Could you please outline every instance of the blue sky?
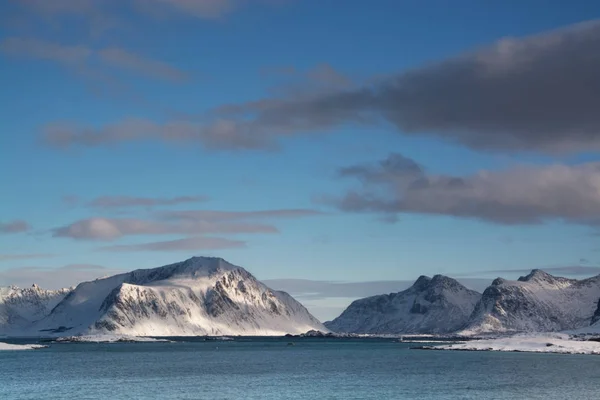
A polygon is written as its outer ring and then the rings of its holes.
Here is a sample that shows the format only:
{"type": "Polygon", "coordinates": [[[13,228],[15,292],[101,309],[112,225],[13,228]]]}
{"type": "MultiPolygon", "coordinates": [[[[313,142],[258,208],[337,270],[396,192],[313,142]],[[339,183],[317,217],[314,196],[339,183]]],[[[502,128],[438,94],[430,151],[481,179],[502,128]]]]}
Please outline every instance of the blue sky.
{"type": "MultiPolygon", "coordinates": [[[[303,279],[315,281],[389,282],[388,290],[422,274],[444,274],[471,278],[516,277],[531,268],[547,268],[563,275],[593,274],[600,263],[597,223],[600,212],[597,113],[600,98],[590,89],[600,82],[598,3],[590,1],[503,1],[440,1],[222,0],[74,1],[13,0],[0,4],[0,103],[0,181],[4,182],[0,212],[0,285],[37,283],[54,286],[125,270],[158,266],[198,255],[217,255],[246,268],[262,280],[303,279]]],[[[334,316],[343,302],[359,295],[353,292],[329,300],[326,291],[310,305],[323,318],[334,316]]]]}

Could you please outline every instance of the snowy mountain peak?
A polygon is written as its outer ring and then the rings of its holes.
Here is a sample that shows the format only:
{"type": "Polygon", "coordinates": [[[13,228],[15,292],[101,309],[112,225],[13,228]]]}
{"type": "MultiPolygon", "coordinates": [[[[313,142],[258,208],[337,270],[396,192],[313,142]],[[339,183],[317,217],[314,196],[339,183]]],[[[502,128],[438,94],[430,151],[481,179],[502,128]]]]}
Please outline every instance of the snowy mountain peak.
{"type": "Polygon", "coordinates": [[[436,275],[432,278],[422,276],[408,289],[401,292],[370,297],[354,301],[338,318],[325,324],[335,332],[368,333],[378,334],[389,333],[449,333],[462,327],[468,319],[481,295],[474,291],[468,289],[452,278],[441,275],[436,275]]]}
{"type": "Polygon", "coordinates": [[[421,275],[415,282],[412,286],[415,290],[421,291],[426,289],[428,288],[432,278],[429,277],[424,275],[421,275]]]}
{"type": "Polygon", "coordinates": [[[499,277],[492,281],[491,286],[496,286],[504,284],[507,281],[503,278],[499,277]]]}
{"type": "Polygon", "coordinates": [[[549,274],[542,270],[538,269],[533,269],[528,275],[519,277],[517,281],[526,282],[532,281],[543,282],[553,282],[557,279],[555,277],[549,274]]]}
{"type": "Polygon", "coordinates": [[[235,335],[283,335],[287,333],[298,334],[312,329],[326,331],[325,327],[308,312],[300,303],[284,292],[273,291],[255,278],[247,271],[220,258],[206,257],[194,257],[184,261],[152,269],[140,269],[127,273],[81,283],[64,297],[55,307],[49,308],[38,318],[28,320],[29,324],[11,335],[38,335],[42,332],[47,335],[105,333],[141,336],[235,335]]]}
{"type": "Polygon", "coordinates": [[[594,277],[582,280],[571,279],[553,276],[539,269],[533,269],[531,273],[514,281],[498,278],[486,289],[469,320],[465,334],[470,333],[474,334],[508,332],[557,331],[582,328],[589,325],[598,307],[598,302],[600,295],[600,277],[594,277]]]}

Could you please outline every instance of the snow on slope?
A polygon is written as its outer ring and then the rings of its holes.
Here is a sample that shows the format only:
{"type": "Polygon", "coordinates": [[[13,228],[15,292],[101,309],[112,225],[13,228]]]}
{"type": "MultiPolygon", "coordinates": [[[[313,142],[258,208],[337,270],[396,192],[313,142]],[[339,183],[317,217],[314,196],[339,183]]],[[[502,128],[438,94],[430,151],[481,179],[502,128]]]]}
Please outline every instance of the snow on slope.
{"type": "Polygon", "coordinates": [[[498,278],[485,290],[470,319],[466,329],[459,333],[467,335],[506,332],[551,332],[575,329],[589,326],[597,307],[600,296],[600,276],[579,280],[555,277],[540,270],[533,270],[530,274],[515,281],[509,281],[498,278]]]}
{"type": "Polygon", "coordinates": [[[35,283],[32,287],[22,289],[14,286],[8,287],[0,287],[0,333],[4,333],[10,329],[21,328],[48,315],[51,311],[72,289],[50,290],[42,290],[35,283]]]}
{"type": "Polygon", "coordinates": [[[233,265],[219,258],[195,257],[185,261],[153,269],[135,271],[80,284],[57,305],[48,316],[21,331],[20,335],[41,334],[112,334],[142,336],[231,335],[283,335],[287,333],[298,334],[312,329],[327,330],[303,306],[286,293],[271,290],[242,268],[233,265]]]}
{"type": "Polygon", "coordinates": [[[1,342],[0,343],[0,351],[9,350],[30,350],[35,349],[46,348],[49,347],[45,345],[29,344],[20,345],[14,344],[9,344],[1,342]]]}
{"type": "Polygon", "coordinates": [[[471,341],[464,343],[430,346],[424,348],[429,349],[442,350],[483,351],[533,352],[550,353],[579,354],[600,354],[600,343],[593,341],[586,341],[574,340],[568,334],[550,333],[530,335],[515,335],[509,337],[471,341]]]}
{"type": "Polygon", "coordinates": [[[339,317],[332,321],[325,323],[327,327],[335,332],[367,333],[371,334],[422,333],[432,333],[439,334],[453,332],[463,327],[467,321],[481,295],[477,292],[468,289],[453,279],[441,275],[437,275],[432,278],[424,276],[419,277],[412,287],[404,291],[387,295],[374,296],[354,301],[339,317]]]}

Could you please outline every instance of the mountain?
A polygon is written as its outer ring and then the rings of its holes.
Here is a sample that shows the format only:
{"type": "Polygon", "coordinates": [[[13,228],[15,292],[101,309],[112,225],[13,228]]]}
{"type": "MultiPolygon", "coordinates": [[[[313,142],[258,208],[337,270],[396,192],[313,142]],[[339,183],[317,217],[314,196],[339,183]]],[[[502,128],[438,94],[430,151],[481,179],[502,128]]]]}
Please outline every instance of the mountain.
{"type": "Polygon", "coordinates": [[[140,336],[234,335],[278,335],[302,333],[312,329],[325,330],[324,326],[317,320],[298,302],[286,293],[272,290],[257,280],[248,272],[219,258],[195,257],[185,261],[153,269],[137,270],[131,272],[80,284],[66,295],[47,315],[26,327],[12,330],[11,335],[84,334],[116,334],[140,336]]]}
{"type": "Polygon", "coordinates": [[[529,275],[520,278],[516,281],[511,281],[498,278],[486,289],[471,316],[465,330],[460,333],[469,334],[524,332],[538,331],[542,332],[569,330],[587,327],[594,322],[593,316],[600,317],[598,309],[600,296],[600,276],[580,280],[555,277],[541,270],[533,270],[529,275]]]}
{"type": "Polygon", "coordinates": [[[32,287],[22,289],[14,286],[8,287],[0,287],[0,333],[10,328],[22,328],[37,320],[41,319],[48,315],[54,307],[68,295],[72,289],[50,290],[43,290],[34,284],[32,287]]]}
{"type": "Polygon", "coordinates": [[[324,324],[334,332],[381,334],[412,333],[431,333],[440,334],[454,332],[464,326],[480,298],[481,294],[466,288],[454,279],[440,275],[436,275],[432,278],[422,276],[407,290],[395,293],[370,297],[354,301],[339,317],[324,324]]]}

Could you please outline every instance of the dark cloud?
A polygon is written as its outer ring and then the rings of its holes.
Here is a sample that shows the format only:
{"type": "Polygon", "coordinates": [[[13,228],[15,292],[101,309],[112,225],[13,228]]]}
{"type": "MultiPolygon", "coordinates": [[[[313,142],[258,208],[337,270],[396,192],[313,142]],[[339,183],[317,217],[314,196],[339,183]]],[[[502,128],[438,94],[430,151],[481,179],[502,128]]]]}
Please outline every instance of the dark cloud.
{"type": "MultiPolygon", "coordinates": [[[[126,196],[100,196],[88,202],[87,205],[94,208],[106,208],[143,207],[165,206],[207,201],[209,197],[205,196],[180,196],[168,198],[162,198],[158,197],[154,198],[126,196]]],[[[69,197],[64,200],[72,203],[73,199],[69,197]]]]}
{"type": "Polygon", "coordinates": [[[570,152],[600,150],[600,116],[597,112],[600,98],[600,50],[600,21],[590,21],[562,29],[524,38],[505,38],[488,47],[357,87],[343,75],[326,65],[307,75],[305,81],[316,85],[299,84],[298,90],[284,91],[279,96],[238,104],[225,105],[214,111],[219,120],[210,124],[196,125],[178,121],[161,125],[146,122],[148,129],[141,130],[125,121],[95,130],[77,127],[62,131],[62,140],[57,140],[56,134],[48,134],[48,141],[53,144],[95,146],[117,142],[152,139],[198,141],[209,147],[220,149],[274,149],[280,137],[309,132],[324,132],[350,123],[367,125],[390,123],[403,133],[433,135],[477,149],[504,151],[570,152]]]}
{"type": "Polygon", "coordinates": [[[31,229],[31,226],[26,221],[22,220],[12,220],[14,221],[4,222],[6,223],[0,222],[0,234],[5,233],[3,234],[8,234],[25,232],[31,229]]]}
{"type": "Polygon", "coordinates": [[[342,168],[339,173],[344,177],[357,177],[362,184],[362,189],[350,191],[344,197],[329,200],[342,210],[350,212],[374,212],[394,217],[399,213],[413,213],[446,215],[465,218],[473,218],[501,224],[533,224],[551,220],[562,220],[574,223],[597,225],[600,221],[600,163],[595,162],[576,165],[521,166],[499,171],[481,171],[473,175],[461,176],[439,175],[425,172],[413,161],[397,154],[391,154],[388,158],[374,165],[358,165],[342,168]]]}
{"type": "Polygon", "coordinates": [[[233,240],[222,238],[200,236],[202,237],[192,237],[167,241],[160,241],[148,243],[131,245],[121,245],[107,246],[99,248],[100,251],[119,252],[152,251],[181,251],[204,250],[229,249],[245,247],[245,241],[233,240]]]}

